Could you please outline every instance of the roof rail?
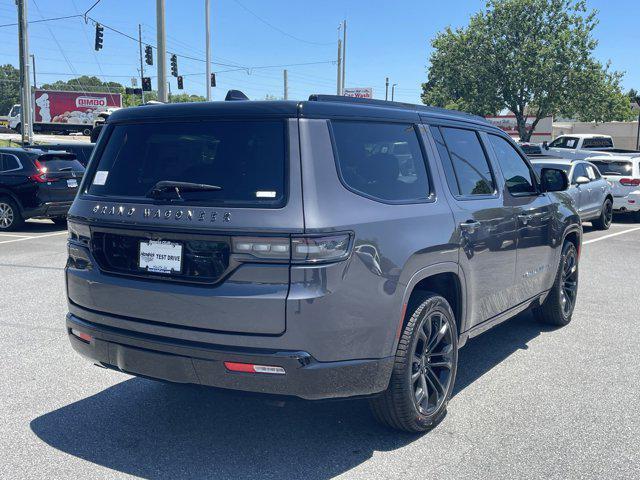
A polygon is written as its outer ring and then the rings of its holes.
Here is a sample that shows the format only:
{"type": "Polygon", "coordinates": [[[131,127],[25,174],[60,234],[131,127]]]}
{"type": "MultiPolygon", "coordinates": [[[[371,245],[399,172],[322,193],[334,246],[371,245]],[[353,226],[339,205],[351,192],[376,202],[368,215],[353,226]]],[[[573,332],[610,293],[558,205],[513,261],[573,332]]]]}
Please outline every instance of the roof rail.
{"type": "Polygon", "coordinates": [[[414,111],[435,114],[442,114],[480,121],[488,123],[486,119],[480,116],[465,112],[432,106],[422,105],[383,100],[323,94],[313,94],[309,96],[309,101],[328,102],[334,102],[358,104],[391,108],[397,108],[406,109],[414,111]]]}

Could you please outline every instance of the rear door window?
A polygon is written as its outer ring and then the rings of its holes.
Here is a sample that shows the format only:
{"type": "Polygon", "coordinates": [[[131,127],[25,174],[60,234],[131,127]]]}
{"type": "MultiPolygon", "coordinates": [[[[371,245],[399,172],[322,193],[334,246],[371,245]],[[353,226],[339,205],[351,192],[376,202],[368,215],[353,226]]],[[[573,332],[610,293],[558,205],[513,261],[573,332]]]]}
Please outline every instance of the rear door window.
{"type": "Polygon", "coordinates": [[[577,148],[578,143],[579,139],[575,137],[562,136],[556,139],[549,144],[549,148],[558,148],[573,149],[577,148]]]}
{"type": "Polygon", "coordinates": [[[0,173],[5,172],[9,172],[18,170],[21,168],[21,164],[15,156],[11,154],[0,154],[0,173]]]}
{"type": "Polygon", "coordinates": [[[495,184],[486,154],[475,131],[448,127],[440,127],[444,142],[438,146],[441,156],[444,152],[443,162],[446,172],[454,172],[457,188],[453,192],[463,196],[490,195],[495,193],[495,184]]]}
{"type": "Polygon", "coordinates": [[[492,147],[494,151],[504,178],[506,183],[506,187],[510,194],[515,195],[526,195],[535,194],[537,191],[532,172],[524,160],[518,153],[514,147],[504,138],[490,134],[488,136],[492,147]]]}
{"type": "Polygon", "coordinates": [[[185,202],[203,205],[232,205],[246,207],[282,207],[286,198],[285,184],[286,172],[285,122],[280,120],[255,120],[231,121],[199,121],[187,122],[167,121],[160,123],[126,124],[114,126],[108,139],[107,144],[97,164],[88,194],[103,196],[146,198],[153,187],[160,181],[185,182],[218,186],[219,190],[195,191],[184,191],[179,194],[185,202]]]}
{"type": "Polygon", "coordinates": [[[414,125],[407,124],[347,121],[332,121],[332,127],[336,150],[338,167],[342,180],[348,188],[356,193],[382,201],[410,203],[427,200],[430,192],[426,165],[414,125]]]}

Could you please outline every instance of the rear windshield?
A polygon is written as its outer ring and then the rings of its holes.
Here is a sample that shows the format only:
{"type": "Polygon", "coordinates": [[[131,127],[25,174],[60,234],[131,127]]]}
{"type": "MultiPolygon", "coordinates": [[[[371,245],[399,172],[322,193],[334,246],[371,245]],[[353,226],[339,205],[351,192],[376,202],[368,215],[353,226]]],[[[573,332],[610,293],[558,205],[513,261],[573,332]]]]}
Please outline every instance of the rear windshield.
{"type": "Polygon", "coordinates": [[[85,168],[76,158],[75,156],[64,156],[46,155],[38,157],[38,162],[47,168],[47,172],[52,173],[64,171],[84,172],[85,168]]]}
{"type": "Polygon", "coordinates": [[[596,137],[592,138],[585,138],[583,142],[583,148],[587,149],[608,148],[613,148],[613,142],[611,138],[601,137],[596,137]]]}
{"type": "Polygon", "coordinates": [[[599,161],[590,160],[591,163],[596,166],[602,175],[608,175],[627,176],[632,175],[632,162],[628,161],[615,161],[611,162],[599,161]]]}
{"type": "Polygon", "coordinates": [[[219,186],[219,190],[180,192],[184,201],[192,204],[253,206],[258,207],[281,207],[285,201],[285,123],[278,120],[260,121],[217,121],[175,122],[117,125],[113,128],[95,171],[88,193],[100,196],[135,197],[146,197],[151,189],[160,181],[186,182],[219,186]]]}

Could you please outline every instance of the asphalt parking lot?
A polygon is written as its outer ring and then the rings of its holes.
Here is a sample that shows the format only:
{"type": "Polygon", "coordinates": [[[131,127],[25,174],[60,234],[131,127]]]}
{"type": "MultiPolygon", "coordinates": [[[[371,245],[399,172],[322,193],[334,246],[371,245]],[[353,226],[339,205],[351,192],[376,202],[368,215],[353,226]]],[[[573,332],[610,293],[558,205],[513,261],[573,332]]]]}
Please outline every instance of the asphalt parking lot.
{"type": "Polygon", "coordinates": [[[21,232],[0,234],[0,431],[0,479],[132,478],[309,479],[448,478],[593,478],[640,479],[640,361],[638,357],[640,296],[640,224],[620,217],[606,233],[585,228],[578,302],[571,325],[562,329],[543,328],[526,313],[469,342],[461,351],[457,385],[447,416],[440,426],[424,436],[389,432],[374,423],[363,401],[313,403],[297,401],[279,405],[261,398],[153,382],[93,367],[78,356],[69,347],[64,329],[65,303],[63,269],[66,258],[66,232],[48,222],[28,222],[21,232]]]}

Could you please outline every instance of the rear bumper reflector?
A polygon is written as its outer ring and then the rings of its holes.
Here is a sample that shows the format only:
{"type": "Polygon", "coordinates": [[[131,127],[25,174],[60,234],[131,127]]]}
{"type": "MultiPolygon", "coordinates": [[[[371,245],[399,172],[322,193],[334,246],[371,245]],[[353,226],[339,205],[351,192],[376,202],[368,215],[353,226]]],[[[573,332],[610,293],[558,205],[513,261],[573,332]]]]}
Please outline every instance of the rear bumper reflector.
{"type": "Polygon", "coordinates": [[[284,367],[276,366],[258,365],[246,363],[228,362],[224,362],[226,369],[233,372],[253,373],[274,374],[278,374],[282,375],[286,373],[284,367]]]}
{"type": "Polygon", "coordinates": [[[71,330],[70,328],[70,333],[76,337],[88,343],[90,343],[93,341],[93,337],[91,335],[84,333],[72,328],[71,330]]]}

